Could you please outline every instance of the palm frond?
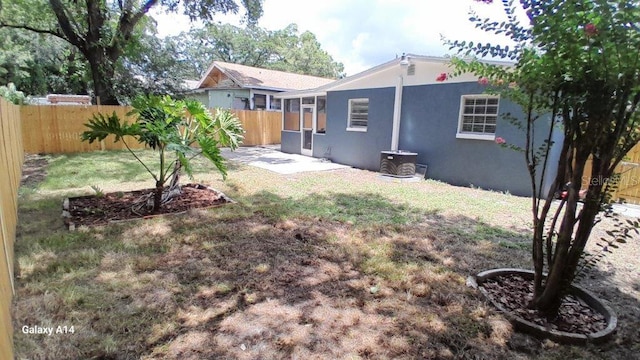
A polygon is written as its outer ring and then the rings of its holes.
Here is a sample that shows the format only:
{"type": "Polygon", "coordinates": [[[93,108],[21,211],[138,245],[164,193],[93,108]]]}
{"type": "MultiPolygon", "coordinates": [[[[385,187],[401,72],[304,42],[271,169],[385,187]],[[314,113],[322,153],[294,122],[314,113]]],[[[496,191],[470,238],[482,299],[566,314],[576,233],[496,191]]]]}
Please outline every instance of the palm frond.
{"type": "Polygon", "coordinates": [[[217,138],[220,146],[224,147],[228,147],[234,150],[241,144],[244,137],[245,130],[244,130],[240,121],[237,116],[228,110],[217,108],[214,120],[214,127],[217,132],[217,138]]]}
{"type": "Polygon", "coordinates": [[[227,174],[227,170],[225,160],[222,156],[216,140],[209,136],[202,134],[197,138],[198,143],[201,147],[202,155],[209,159],[219,171],[222,175],[223,179],[226,179],[227,174]]]}
{"type": "Polygon", "coordinates": [[[88,141],[92,143],[97,140],[101,141],[110,135],[114,136],[114,142],[118,142],[125,136],[140,136],[140,127],[136,124],[128,124],[117,116],[115,112],[111,116],[106,116],[102,114],[94,114],[93,117],[84,125],[90,129],[82,133],[81,137],[82,141],[88,141]]]}

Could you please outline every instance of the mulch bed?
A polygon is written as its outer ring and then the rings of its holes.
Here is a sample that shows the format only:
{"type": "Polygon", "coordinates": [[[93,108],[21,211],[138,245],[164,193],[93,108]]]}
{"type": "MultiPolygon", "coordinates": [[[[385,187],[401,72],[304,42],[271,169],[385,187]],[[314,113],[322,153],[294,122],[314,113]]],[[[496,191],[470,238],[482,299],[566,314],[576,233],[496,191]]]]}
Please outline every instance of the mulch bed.
{"type": "Polygon", "coordinates": [[[496,302],[502,305],[505,309],[526,320],[541,326],[554,330],[585,335],[594,333],[605,329],[607,325],[605,317],[570,294],[564,298],[560,307],[558,317],[550,321],[536,310],[528,309],[527,305],[533,297],[533,280],[525,279],[519,275],[506,275],[485,281],[480,286],[485,289],[491,298],[496,302]]]}
{"type": "Polygon", "coordinates": [[[138,214],[132,211],[132,206],[142,197],[153,192],[154,188],[134,191],[107,193],[101,196],[95,195],[69,198],[68,208],[65,223],[70,227],[103,225],[107,223],[158,215],[180,213],[192,209],[212,207],[232,202],[229,198],[219,191],[197,184],[187,184],[182,186],[182,194],[161,207],[160,211],[154,214],[149,212],[138,214]]]}

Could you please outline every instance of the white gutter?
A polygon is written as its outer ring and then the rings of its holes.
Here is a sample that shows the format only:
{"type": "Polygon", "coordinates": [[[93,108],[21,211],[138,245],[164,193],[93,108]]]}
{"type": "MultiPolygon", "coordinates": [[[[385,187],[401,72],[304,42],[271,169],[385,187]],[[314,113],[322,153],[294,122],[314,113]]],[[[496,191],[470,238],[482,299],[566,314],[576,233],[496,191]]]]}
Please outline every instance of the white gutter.
{"type": "Polygon", "coordinates": [[[400,130],[401,110],[402,96],[403,84],[403,77],[401,72],[398,78],[395,91],[394,109],[393,118],[392,136],[391,145],[391,151],[397,151],[399,146],[399,136],[400,130]]]}

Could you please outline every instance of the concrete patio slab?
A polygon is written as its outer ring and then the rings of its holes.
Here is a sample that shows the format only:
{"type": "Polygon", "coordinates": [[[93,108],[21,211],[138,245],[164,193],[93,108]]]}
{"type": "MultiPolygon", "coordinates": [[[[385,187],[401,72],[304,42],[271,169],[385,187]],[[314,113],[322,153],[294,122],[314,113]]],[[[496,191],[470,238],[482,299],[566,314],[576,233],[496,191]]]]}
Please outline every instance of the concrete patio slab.
{"type": "Polygon", "coordinates": [[[335,170],[349,168],[349,166],[333,163],[325,160],[302,155],[282,153],[279,145],[272,146],[241,147],[232,152],[228,149],[222,149],[222,155],[227,159],[241,163],[261,168],[281,174],[291,174],[303,172],[335,170]]]}
{"type": "Polygon", "coordinates": [[[640,207],[639,205],[627,204],[613,204],[613,210],[617,213],[631,218],[640,219],[640,207]]]}

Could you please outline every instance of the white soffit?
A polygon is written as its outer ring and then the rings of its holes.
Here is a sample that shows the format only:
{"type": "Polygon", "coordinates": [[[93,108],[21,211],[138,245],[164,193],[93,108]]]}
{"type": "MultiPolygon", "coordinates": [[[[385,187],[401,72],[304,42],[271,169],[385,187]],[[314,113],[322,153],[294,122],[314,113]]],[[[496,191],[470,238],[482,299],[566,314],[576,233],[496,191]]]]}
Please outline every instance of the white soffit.
{"type": "Polygon", "coordinates": [[[402,75],[404,80],[404,86],[409,86],[452,83],[473,82],[477,81],[478,77],[472,74],[464,74],[460,76],[451,78],[441,82],[435,80],[442,73],[449,73],[453,70],[445,63],[428,62],[417,60],[411,61],[415,66],[415,71],[414,75],[407,75],[407,66],[403,66],[399,64],[395,64],[363,77],[332,86],[328,91],[337,91],[352,90],[372,88],[378,88],[395,87],[398,77],[402,75]]]}

